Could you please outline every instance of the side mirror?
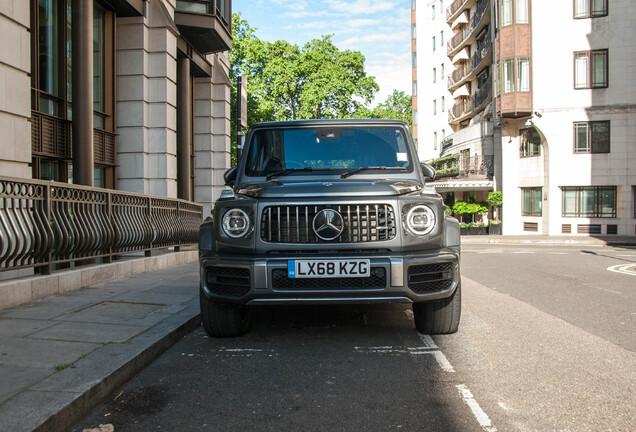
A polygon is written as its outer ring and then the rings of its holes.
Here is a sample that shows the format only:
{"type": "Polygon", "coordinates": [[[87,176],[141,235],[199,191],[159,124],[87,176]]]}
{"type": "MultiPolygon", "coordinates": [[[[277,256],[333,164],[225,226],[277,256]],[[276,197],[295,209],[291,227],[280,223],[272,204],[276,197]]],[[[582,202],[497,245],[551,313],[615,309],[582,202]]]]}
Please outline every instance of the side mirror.
{"type": "Polygon", "coordinates": [[[435,180],[436,172],[434,168],[429,165],[425,163],[421,163],[422,170],[425,180],[431,182],[435,180]]]}
{"type": "Polygon", "coordinates": [[[236,179],[238,171],[238,167],[234,166],[225,172],[224,177],[225,184],[226,186],[233,187],[235,184],[236,179]]]}

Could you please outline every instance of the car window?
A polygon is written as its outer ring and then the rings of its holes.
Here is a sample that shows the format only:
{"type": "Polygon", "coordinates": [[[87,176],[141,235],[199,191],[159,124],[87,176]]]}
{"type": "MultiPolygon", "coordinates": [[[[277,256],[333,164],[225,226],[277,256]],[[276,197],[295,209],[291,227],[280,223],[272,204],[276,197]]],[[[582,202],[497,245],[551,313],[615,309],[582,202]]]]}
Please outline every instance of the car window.
{"type": "Polygon", "coordinates": [[[306,167],[348,170],[363,167],[394,167],[405,168],[410,166],[406,140],[402,130],[394,127],[319,127],[315,128],[296,128],[257,130],[252,136],[246,163],[246,175],[251,176],[264,176],[281,170],[306,167]]]}

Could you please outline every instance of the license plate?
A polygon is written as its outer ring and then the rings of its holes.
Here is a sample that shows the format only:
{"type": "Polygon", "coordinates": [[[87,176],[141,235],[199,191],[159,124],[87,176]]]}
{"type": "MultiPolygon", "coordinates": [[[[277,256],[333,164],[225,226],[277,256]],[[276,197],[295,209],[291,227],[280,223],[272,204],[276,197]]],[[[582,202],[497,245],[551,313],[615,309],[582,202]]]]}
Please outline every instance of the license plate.
{"type": "Polygon", "coordinates": [[[366,259],[347,259],[343,260],[288,260],[288,278],[318,278],[325,277],[329,278],[354,277],[370,277],[370,260],[366,259]]]}

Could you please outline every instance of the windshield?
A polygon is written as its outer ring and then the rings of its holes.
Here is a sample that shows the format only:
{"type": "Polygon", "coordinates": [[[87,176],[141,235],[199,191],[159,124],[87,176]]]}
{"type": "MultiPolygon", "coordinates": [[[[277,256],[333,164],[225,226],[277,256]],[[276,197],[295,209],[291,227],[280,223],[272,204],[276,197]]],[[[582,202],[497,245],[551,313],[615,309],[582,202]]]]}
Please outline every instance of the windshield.
{"type": "Polygon", "coordinates": [[[393,127],[319,127],[315,128],[297,128],[265,129],[254,131],[247,156],[245,172],[247,176],[269,176],[276,173],[291,174],[295,172],[324,174],[324,170],[353,170],[357,168],[370,167],[394,168],[404,170],[410,167],[406,138],[401,129],[393,127]],[[312,169],[300,170],[308,167],[312,169]]]}

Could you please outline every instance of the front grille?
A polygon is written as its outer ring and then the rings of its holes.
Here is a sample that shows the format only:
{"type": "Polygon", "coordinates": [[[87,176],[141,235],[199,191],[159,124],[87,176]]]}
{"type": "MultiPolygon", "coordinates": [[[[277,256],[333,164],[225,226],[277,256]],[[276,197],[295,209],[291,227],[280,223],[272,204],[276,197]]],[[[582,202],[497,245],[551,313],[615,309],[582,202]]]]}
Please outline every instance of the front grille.
{"type": "Polygon", "coordinates": [[[453,263],[439,263],[437,264],[430,264],[411,266],[408,270],[408,287],[417,294],[422,294],[445,291],[451,288],[453,283],[453,263]]]}
{"type": "Polygon", "coordinates": [[[381,289],[386,288],[386,272],[384,268],[380,267],[372,267],[370,277],[348,278],[288,278],[288,270],[276,269],[272,271],[272,284],[274,290],[348,290],[381,289]]]}
{"type": "Polygon", "coordinates": [[[394,239],[396,235],[396,225],[394,209],[389,205],[383,204],[364,204],[362,205],[322,205],[300,206],[274,206],[268,207],[263,210],[260,227],[262,241],[273,243],[349,243],[383,241],[394,239]],[[323,240],[316,236],[312,226],[315,215],[323,209],[332,209],[338,211],[344,220],[344,229],[341,235],[335,239],[330,241],[323,240]]]}
{"type": "Polygon", "coordinates": [[[238,298],[247,294],[250,289],[250,271],[244,268],[228,267],[209,267],[207,270],[207,281],[208,287],[212,293],[221,296],[238,298]]]}

